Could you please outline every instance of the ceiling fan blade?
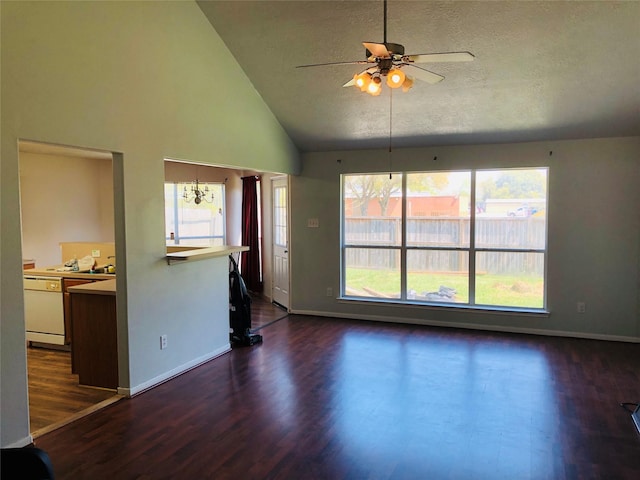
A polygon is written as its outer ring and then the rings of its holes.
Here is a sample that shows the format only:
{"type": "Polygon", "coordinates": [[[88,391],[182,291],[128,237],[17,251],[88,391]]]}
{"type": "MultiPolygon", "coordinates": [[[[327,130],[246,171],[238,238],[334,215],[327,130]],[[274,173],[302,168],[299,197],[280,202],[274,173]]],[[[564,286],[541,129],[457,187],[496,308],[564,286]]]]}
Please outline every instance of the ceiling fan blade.
{"type": "Polygon", "coordinates": [[[391,55],[387,48],[385,44],[365,42],[363,42],[363,45],[373,56],[381,58],[389,58],[391,55]]]}
{"type": "Polygon", "coordinates": [[[408,55],[406,56],[410,62],[421,63],[433,63],[456,62],[466,62],[474,60],[475,56],[469,52],[466,51],[462,52],[452,52],[438,53],[424,54],[408,55]]]}
{"type": "Polygon", "coordinates": [[[406,64],[406,66],[410,68],[410,72],[406,72],[420,80],[431,84],[435,84],[443,80],[445,77],[416,66],[417,65],[406,64]]]}
{"type": "Polygon", "coordinates": [[[363,64],[367,64],[372,62],[364,61],[365,60],[361,61],[350,61],[338,62],[334,62],[315,64],[299,65],[294,68],[300,68],[313,67],[322,66],[343,65],[363,64]]]}

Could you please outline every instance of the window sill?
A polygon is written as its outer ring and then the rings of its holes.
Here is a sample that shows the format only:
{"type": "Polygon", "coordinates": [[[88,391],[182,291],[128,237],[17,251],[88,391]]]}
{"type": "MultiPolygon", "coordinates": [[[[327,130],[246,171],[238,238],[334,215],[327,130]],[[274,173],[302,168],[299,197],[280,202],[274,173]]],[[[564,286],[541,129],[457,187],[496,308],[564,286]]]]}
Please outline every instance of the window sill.
{"type": "Polygon", "coordinates": [[[550,317],[550,312],[545,309],[514,307],[474,306],[450,303],[427,303],[411,301],[410,300],[402,301],[395,299],[379,299],[381,298],[370,299],[358,297],[338,297],[337,300],[341,303],[368,305],[390,306],[395,308],[400,307],[446,311],[462,312],[480,314],[515,315],[537,317],[550,317]]]}

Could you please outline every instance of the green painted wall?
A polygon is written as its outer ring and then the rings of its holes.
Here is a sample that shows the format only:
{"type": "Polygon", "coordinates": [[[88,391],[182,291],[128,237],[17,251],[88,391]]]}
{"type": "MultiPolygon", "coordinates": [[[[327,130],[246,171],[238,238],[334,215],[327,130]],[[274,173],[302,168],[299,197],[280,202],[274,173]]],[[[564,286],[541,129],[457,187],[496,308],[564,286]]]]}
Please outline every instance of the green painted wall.
{"type": "Polygon", "coordinates": [[[133,391],[216,351],[228,341],[227,278],[212,279],[207,262],[169,267],[165,262],[163,186],[165,157],[190,161],[293,174],[300,170],[300,158],[294,145],[232,57],[195,2],[22,2],[1,1],[1,103],[2,215],[1,266],[2,324],[1,445],[22,445],[29,442],[21,268],[18,138],[119,152],[114,159],[115,226],[118,261],[118,299],[120,386],[133,391]],[[168,333],[170,348],[159,351],[158,337],[168,333]]]}
{"type": "Polygon", "coordinates": [[[325,295],[329,286],[337,296],[340,286],[340,174],[388,172],[390,160],[386,151],[327,152],[303,154],[303,173],[291,178],[292,223],[291,260],[293,281],[291,295],[293,312],[379,320],[578,336],[640,341],[640,209],[640,137],[473,146],[459,146],[394,150],[392,160],[393,169],[399,171],[459,170],[472,168],[549,167],[548,248],[548,316],[533,316],[413,307],[342,301],[325,295]],[[587,313],[577,314],[576,305],[580,300],[587,303],[587,313]],[[306,227],[308,218],[319,218],[320,228],[306,227]]]}

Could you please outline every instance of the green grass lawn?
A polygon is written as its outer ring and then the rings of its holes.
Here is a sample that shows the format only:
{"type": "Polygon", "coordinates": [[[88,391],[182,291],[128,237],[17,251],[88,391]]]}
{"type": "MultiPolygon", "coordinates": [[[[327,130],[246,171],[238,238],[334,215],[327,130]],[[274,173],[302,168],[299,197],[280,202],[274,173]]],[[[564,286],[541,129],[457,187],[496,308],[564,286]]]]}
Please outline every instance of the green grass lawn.
{"type": "MultiPolygon", "coordinates": [[[[537,308],[543,308],[543,279],[539,277],[498,275],[485,274],[477,276],[476,291],[476,304],[537,308]]],[[[353,268],[348,268],[346,274],[347,294],[373,297],[380,296],[399,298],[400,288],[400,275],[399,271],[353,268]]],[[[438,292],[441,286],[452,288],[456,290],[455,303],[468,303],[469,295],[468,281],[466,275],[462,274],[432,273],[413,273],[409,272],[407,280],[408,290],[413,290],[419,295],[425,292],[438,292]]]]}

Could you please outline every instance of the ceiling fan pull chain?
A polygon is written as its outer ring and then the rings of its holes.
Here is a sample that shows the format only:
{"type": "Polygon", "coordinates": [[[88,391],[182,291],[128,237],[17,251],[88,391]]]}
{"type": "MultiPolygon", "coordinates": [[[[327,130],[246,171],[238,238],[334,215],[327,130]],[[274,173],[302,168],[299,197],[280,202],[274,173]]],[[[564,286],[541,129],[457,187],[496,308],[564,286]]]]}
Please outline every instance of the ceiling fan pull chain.
{"type": "MultiPolygon", "coordinates": [[[[389,179],[392,180],[392,101],[393,89],[389,89],[390,104],[389,115],[389,148],[388,152],[389,160],[389,179]]],[[[386,0],[385,3],[386,6],[386,0]]]]}

